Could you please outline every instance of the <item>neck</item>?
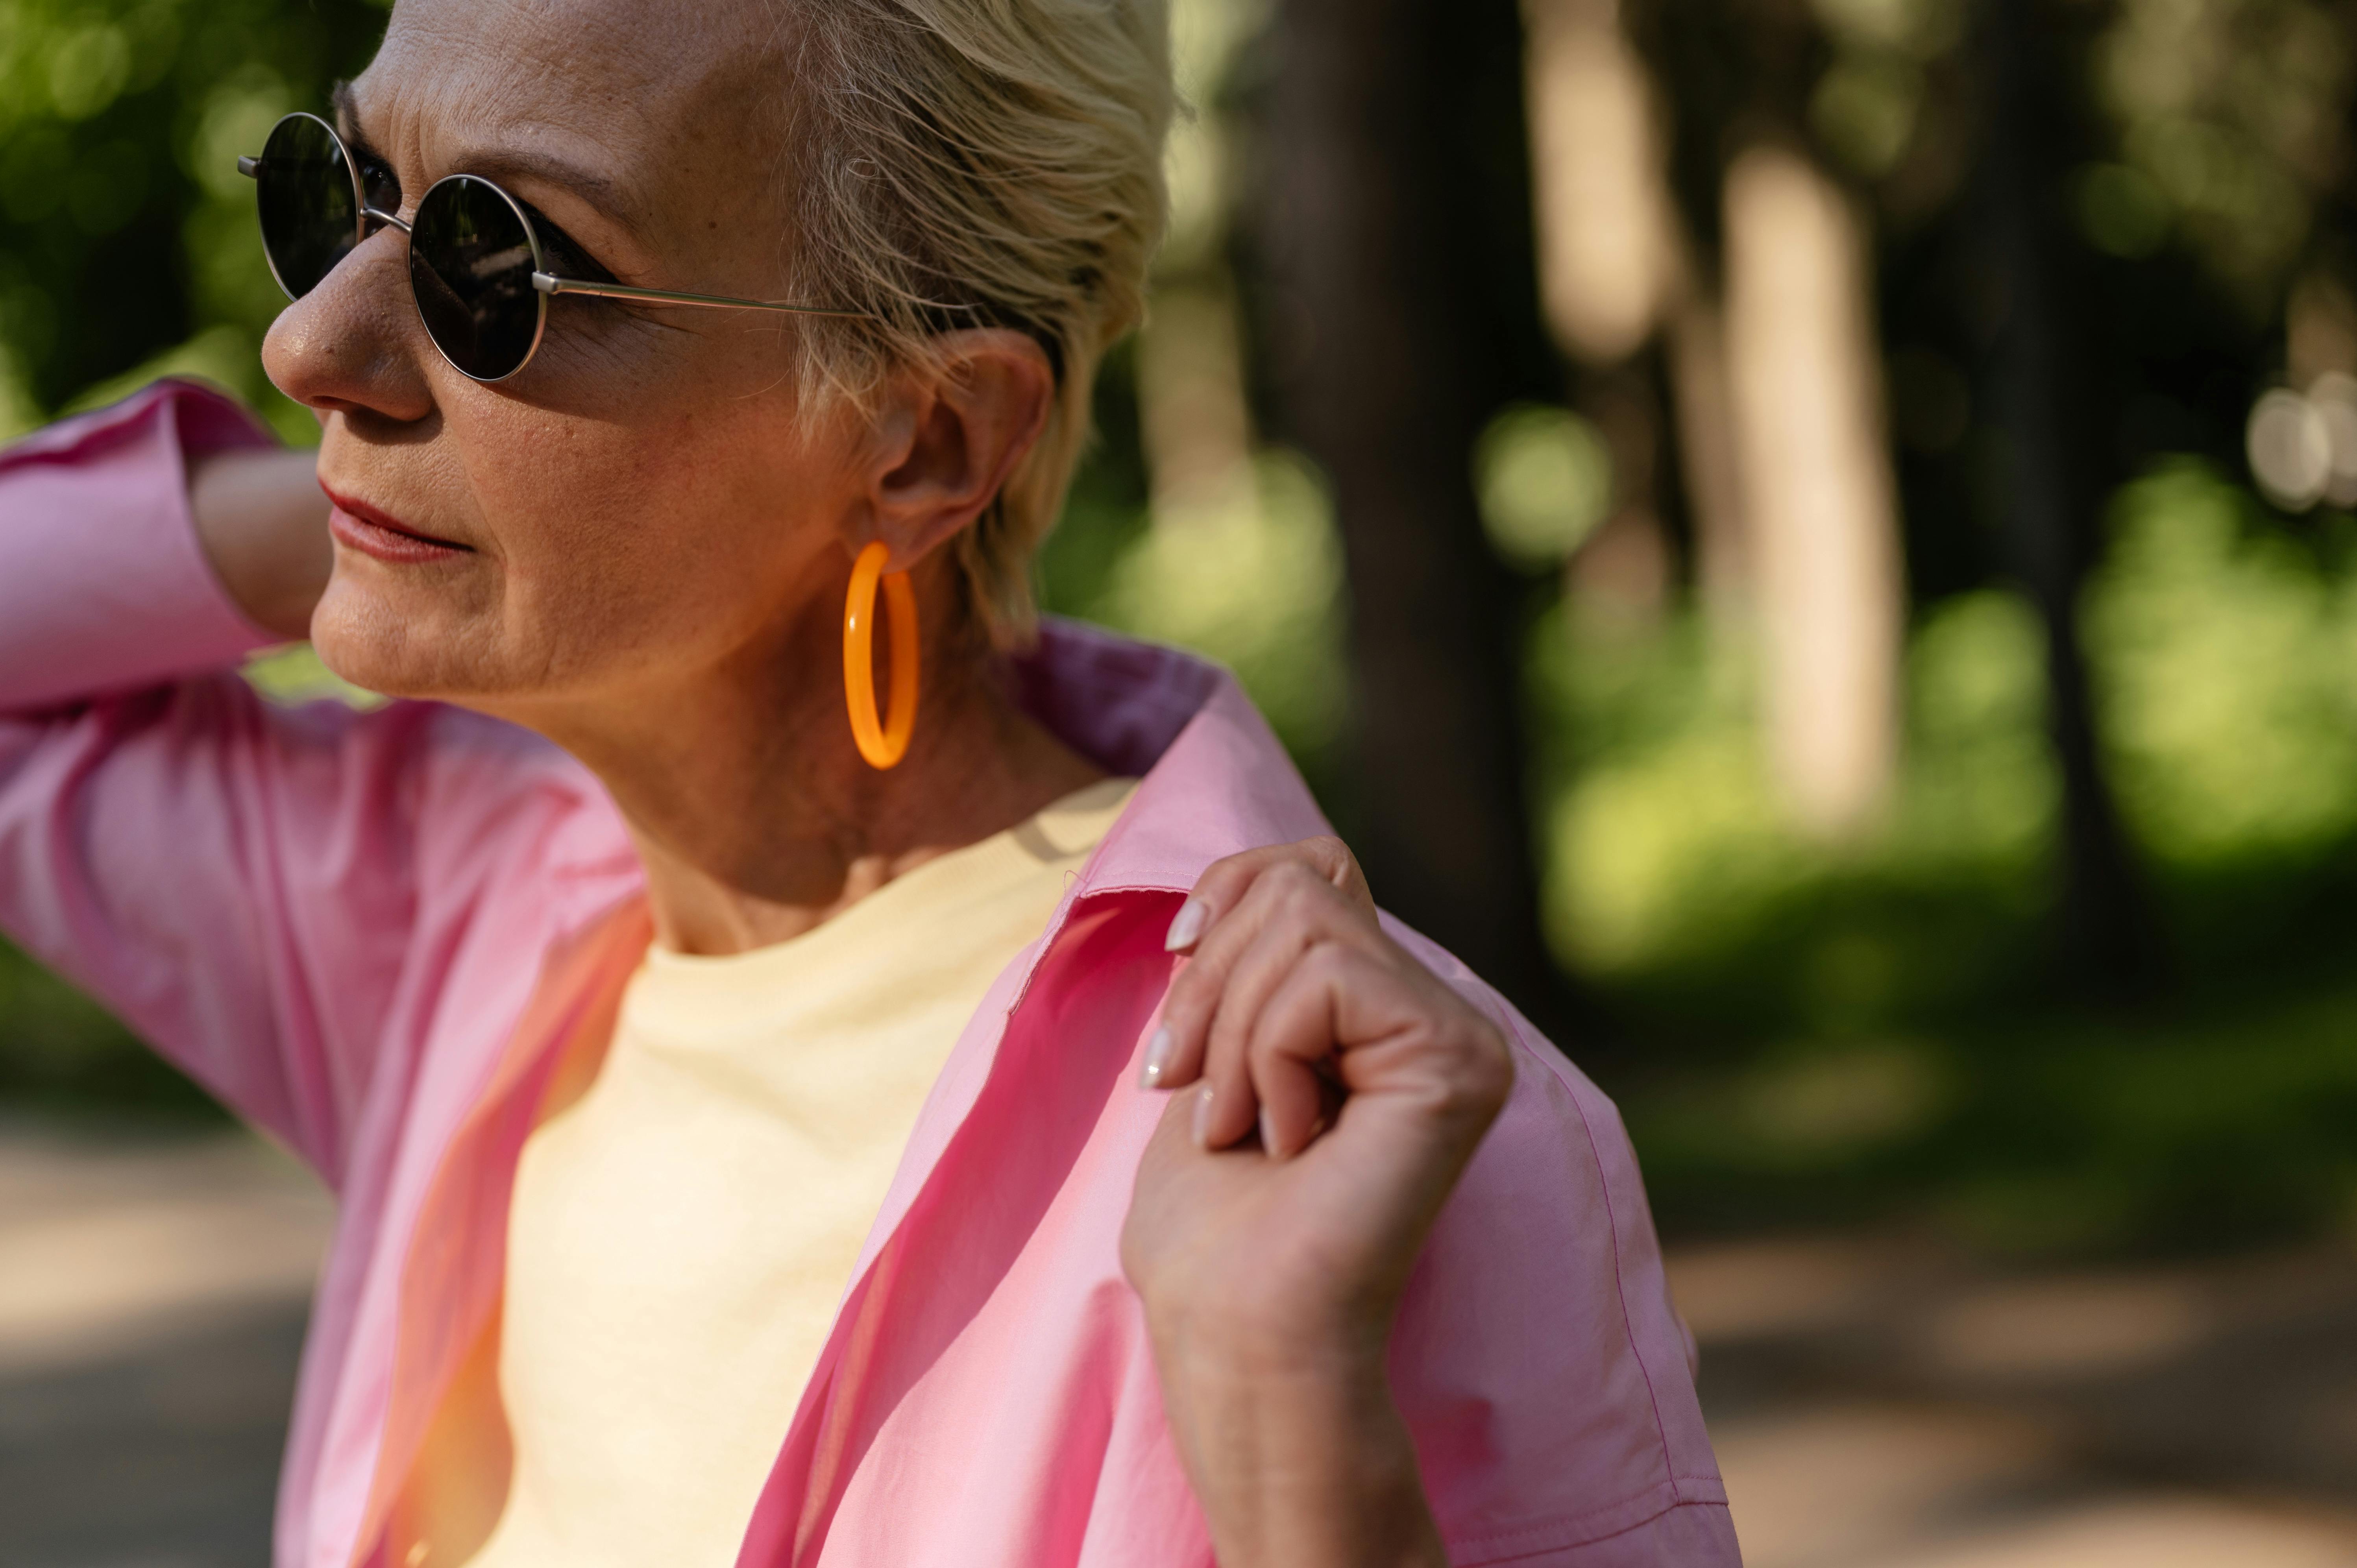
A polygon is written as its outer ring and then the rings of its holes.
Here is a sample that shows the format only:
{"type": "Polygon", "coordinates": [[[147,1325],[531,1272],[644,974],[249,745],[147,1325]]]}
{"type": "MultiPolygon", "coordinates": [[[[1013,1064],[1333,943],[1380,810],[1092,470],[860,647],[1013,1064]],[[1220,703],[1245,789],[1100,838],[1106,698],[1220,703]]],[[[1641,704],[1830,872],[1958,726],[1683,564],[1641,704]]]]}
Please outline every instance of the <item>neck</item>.
{"type": "Polygon", "coordinates": [[[726,955],[775,943],[805,932],[920,864],[1007,828],[1105,774],[1016,708],[1001,688],[979,636],[928,593],[922,682],[915,736],[899,765],[879,772],[861,759],[851,738],[841,688],[840,619],[813,615],[780,642],[737,650],[719,665],[671,674],[561,714],[521,715],[596,771],[621,809],[644,865],[657,942],[679,952],[726,955]]]}

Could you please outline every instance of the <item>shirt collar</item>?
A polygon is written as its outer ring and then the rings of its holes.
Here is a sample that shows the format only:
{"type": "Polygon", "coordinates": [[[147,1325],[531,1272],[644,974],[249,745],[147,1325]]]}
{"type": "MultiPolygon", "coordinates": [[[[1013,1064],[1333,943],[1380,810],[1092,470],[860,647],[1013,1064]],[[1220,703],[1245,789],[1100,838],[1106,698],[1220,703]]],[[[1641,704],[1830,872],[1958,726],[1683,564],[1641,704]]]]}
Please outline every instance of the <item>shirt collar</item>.
{"type": "Polygon", "coordinates": [[[1239,851],[1332,832],[1275,733],[1227,671],[1190,654],[1049,617],[1033,649],[1012,662],[1016,696],[1024,709],[1062,740],[1112,772],[1142,779],[1136,794],[1084,872],[1075,897],[1123,889],[1188,890],[1211,863],[1239,851]]]}

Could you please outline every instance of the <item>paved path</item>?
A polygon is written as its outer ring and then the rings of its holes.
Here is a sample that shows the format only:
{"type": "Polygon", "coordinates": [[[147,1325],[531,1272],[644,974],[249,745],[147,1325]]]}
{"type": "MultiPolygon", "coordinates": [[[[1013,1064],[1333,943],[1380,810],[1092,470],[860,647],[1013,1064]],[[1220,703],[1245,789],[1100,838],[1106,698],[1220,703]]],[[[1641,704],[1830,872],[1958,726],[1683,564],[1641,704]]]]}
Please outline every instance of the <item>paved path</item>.
{"type": "Polygon", "coordinates": [[[268,1562],[269,1517],[307,1297],[332,1212],[324,1194],[291,1161],[247,1137],[81,1139],[0,1124],[0,1568],[254,1568],[268,1562]]]}
{"type": "MultiPolygon", "coordinates": [[[[1673,1251],[1673,1286],[1705,1349],[1704,1394],[1751,1568],[2357,1568],[2357,1262],[2338,1247],[2287,1251],[2191,1266],[2007,1275],[1904,1234],[1759,1240],[1673,1251]]],[[[0,1568],[252,1568],[267,1561],[268,1514],[306,1299],[331,1212],[323,1196],[289,1161],[245,1137],[96,1139],[0,1124],[0,1568]]]]}
{"type": "Polygon", "coordinates": [[[2182,1266],[2007,1273],[1906,1234],[1760,1240],[1672,1252],[1673,1291],[1703,1347],[1702,1393],[1750,1568],[2339,1568],[2357,1563],[2357,1262],[2342,1248],[2308,1248],[2182,1266]]]}

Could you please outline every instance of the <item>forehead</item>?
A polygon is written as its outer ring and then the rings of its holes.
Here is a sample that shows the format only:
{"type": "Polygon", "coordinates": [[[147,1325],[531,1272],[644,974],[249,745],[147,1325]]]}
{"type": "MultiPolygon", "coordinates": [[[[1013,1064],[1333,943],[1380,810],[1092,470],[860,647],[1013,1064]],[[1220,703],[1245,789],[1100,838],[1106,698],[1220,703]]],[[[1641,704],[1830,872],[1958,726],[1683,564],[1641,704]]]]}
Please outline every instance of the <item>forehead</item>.
{"type": "Polygon", "coordinates": [[[741,178],[757,163],[767,164],[780,87],[771,14],[761,0],[712,0],[689,5],[641,0],[398,0],[376,59],[353,84],[353,99],[368,132],[395,156],[414,152],[441,175],[472,149],[507,147],[549,153],[608,175],[653,201],[714,176],[741,178]]]}

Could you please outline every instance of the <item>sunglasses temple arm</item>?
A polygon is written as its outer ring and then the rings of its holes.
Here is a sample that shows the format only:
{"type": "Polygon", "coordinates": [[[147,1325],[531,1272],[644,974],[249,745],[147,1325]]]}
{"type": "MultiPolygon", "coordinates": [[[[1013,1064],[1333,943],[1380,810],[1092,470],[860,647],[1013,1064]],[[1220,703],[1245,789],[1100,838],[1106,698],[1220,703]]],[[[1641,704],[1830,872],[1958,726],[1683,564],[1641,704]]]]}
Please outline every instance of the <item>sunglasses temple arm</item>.
{"type": "MultiPolygon", "coordinates": [[[[566,294],[700,307],[752,309],[842,318],[866,318],[866,313],[784,302],[771,302],[651,290],[626,285],[562,278],[546,273],[533,272],[531,281],[535,290],[552,295],[566,294]]],[[[395,215],[364,206],[363,216],[387,224],[408,235],[413,226],[395,215]]],[[[260,159],[242,154],[237,160],[238,173],[248,177],[259,177],[260,159]]]]}
{"type": "Polygon", "coordinates": [[[832,317],[864,318],[865,313],[784,302],[771,302],[651,290],[619,285],[562,278],[541,271],[532,274],[533,287],[548,295],[574,295],[701,307],[754,309],[832,317]]]}
{"type": "MultiPolygon", "coordinates": [[[[651,290],[614,284],[602,284],[563,278],[546,273],[533,272],[531,282],[535,289],[551,296],[565,294],[636,300],[649,303],[718,308],[745,308],[841,318],[865,318],[866,313],[782,302],[771,302],[651,290]]],[[[363,218],[375,220],[410,234],[413,226],[396,215],[363,207],[363,218]]],[[[259,177],[260,159],[242,154],[237,160],[238,173],[248,177],[259,177]]]]}

